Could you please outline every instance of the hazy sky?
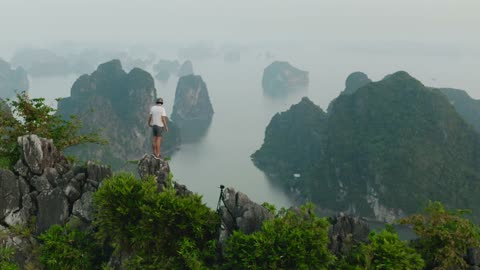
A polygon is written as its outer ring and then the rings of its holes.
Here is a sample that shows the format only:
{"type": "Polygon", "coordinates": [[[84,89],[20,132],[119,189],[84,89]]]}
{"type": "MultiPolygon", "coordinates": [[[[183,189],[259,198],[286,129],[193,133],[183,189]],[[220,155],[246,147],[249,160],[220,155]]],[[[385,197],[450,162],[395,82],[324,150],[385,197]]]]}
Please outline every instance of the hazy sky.
{"type": "Polygon", "coordinates": [[[317,0],[190,0],[150,0],[30,0],[0,0],[0,32],[3,45],[34,44],[45,44],[53,42],[70,40],[84,42],[137,42],[188,41],[203,40],[223,42],[230,41],[250,43],[271,40],[283,40],[302,41],[306,40],[377,41],[403,41],[429,43],[438,42],[460,44],[468,47],[480,44],[480,0],[333,0],[329,1],[317,0]]]}

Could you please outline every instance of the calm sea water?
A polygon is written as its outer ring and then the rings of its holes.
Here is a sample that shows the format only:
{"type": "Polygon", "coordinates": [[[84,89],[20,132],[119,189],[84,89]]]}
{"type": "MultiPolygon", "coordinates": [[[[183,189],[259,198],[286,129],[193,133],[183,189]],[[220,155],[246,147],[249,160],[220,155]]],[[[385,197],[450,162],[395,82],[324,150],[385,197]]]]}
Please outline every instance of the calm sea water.
{"type": "MultiPolygon", "coordinates": [[[[447,50],[432,51],[408,48],[392,54],[389,50],[372,50],[368,48],[353,49],[349,46],[334,47],[327,44],[318,44],[314,46],[297,46],[280,49],[273,49],[272,53],[276,59],[289,61],[295,66],[310,72],[310,86],[308,92],[275,99],[264,96],[261,87],[262,70],[274,60],[267,60],[257,52],[250,52],[243,56],[239,63],[225,63],[222,57],[199,62],[193,61],[195,73],[202,76],[206,83],[215,112],[212,123],[206,135],[196,143],[182,145],[179,151],[173,155],[170,164],[174,174],[174,178],[192,190],[202,194],[206,203],[214,208],[218,199],[219,185],[230,186],[245,193],[256,202],[268,201],[280,207],[289,207],[292,203],[280,188],[273,184],[251,162],[250,155],[262,145],[265,129],[274,114],[286,110],[293,104],[298,102],[303,95],[307,95],[317,104],[323,108],[344,89],[345,78],[353,71],[364,71],[374,80],[378,80],[389,74],[403,69],[427,85],[459,88],[467,90],[474,98],[480,97],[480,82],[475,72],[480,70],[480,57],[478,52],[447,50]]],[[[63,77],[31,78],[31,95],[45,97],[49,103],[55,106],[54,98],[69,96],[70,88],[77,76],[63,77]]],[[[172,76],[166,85],[156,81],[157,94],[164,98],[167,113],[171,114],[178,77],[172,76]]],[[[164,57],[169,60],[175,57],[164,57]]]]}

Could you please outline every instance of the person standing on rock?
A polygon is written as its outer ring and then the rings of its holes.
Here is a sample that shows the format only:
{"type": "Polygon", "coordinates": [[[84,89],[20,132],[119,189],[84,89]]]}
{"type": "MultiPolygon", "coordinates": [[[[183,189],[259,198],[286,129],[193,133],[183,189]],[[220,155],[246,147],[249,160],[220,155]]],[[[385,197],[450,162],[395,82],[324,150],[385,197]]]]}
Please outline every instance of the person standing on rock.
{"type": "Polygon", "coordinates": [[[153,145],[152,143],[153,150],[153,154],[154,158],[159,159],[161,158],[160,152],[162,140],[162,134],[164,131],[167,132],[169,131],[166,119],[166,111],[163,106],[163,98],[158,98],[155,105],[151,107],[150,111],[149,120],[148,122],[150,127],[152,127],[153,135],[153,145]]]}

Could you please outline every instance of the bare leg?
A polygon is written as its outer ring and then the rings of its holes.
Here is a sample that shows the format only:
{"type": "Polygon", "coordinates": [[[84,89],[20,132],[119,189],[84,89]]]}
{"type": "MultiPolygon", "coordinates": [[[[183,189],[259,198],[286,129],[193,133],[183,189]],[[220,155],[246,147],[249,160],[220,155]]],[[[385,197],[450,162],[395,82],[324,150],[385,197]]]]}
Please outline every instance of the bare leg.
{"type": "Polygon", "coordinates": [[[154,136],[153,143],[153,149],[154,155],[158,157],[160,152],[159,151],[159,147],[158,138],[160,137],[154,136]]]}
{"type": "Polygon", "coordinates": [[[158,156],[160,156],[161,150],[162,137],[158,137],[158,145],[157,143],[158,149],[158,156]]]}

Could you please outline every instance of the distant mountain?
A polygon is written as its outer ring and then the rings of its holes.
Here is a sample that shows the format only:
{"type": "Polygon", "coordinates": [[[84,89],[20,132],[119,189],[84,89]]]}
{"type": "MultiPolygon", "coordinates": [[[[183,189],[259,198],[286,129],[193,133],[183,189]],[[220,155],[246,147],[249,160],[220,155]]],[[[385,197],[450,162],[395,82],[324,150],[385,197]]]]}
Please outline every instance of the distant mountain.
{"type": "Polygon", "coordinates": [[[205,134],[209,127],[214,113],[213,107],[210,100],[207,87],[201,76],[197,75],[187,75],[180,78],[177,85],[171,119],[180,127],[182,137],[182,141],[194,141],[200,138],[205,134]]]}
{"type": "Polygon", "coordinates": [[[0,98],[10,98],[14,96],[16,92],[28,91],[29,86],[29,82],[27,74],[25,70],[21,67],[13,69],[9,63],[0,58],[0,98]]]}
{"type": "Polygon", "coordinates": [[[193,65],[191,61],[189,60],[187,60],[181,65],[178,71],[178,77],[184,77],[182,76],[192,75],[194,74],[193,65]]]}
{"type": "Polygon", "coordinates": [[[346,87],[342,94],[352,94],[357,90],[362,87],[372,82],[365,73],[359,72],[354,72],[347,77],[345,85],[346,87]]]}
{"type": "Polygon", "coordinates": [[[468,95],[466,91],[457,89],[447,88],[439,88],[440,91],[448,98],[459,114],[463,117],[466,122],[470,124],[480,133],[480,100],[476,100],[472,98],[468,95]]]}
{"type": "Polygon", "coordinates": [[[252,155],[254,163],[275,181],[286,184],[300,198],[312,201],[322,208],[338,211],[347,211],[381,220],[388,221],[421,210],[428,200],[439,200],[452,207],[474,209],[475,217],[480,218],[480,213],[476,211],[480,201],[478,194],[480,190],[480,135],[464,121],[440,90],[428,88],[405,72],[397,72],[378,82],[369,83],[350,94],[343,94],[333,101],[327,114],[305,98],[285,112],[274,116],[266,130],[264,145],[252,155]]]}
{"type": "MultiPolygon", "coordinates": [[[[81,119],[84,124],[84,131],[92,131],[101,130],[101,134],[109,141],[108,145],[104,146],[74,147],[70,152],[83,158],[94,158],[111,165],[116,169],[121,168],[127,160],[138,159],[146,152],[151,152],[151,131],[148,125],[149,111],[154,102],[157,95],[152,76],[147,72],[138,68],[134,68],[128,74],[124,71],[119,60],[113,60],[98,66],[97,70],[90,75],[83,75],[76,80],[72,87],[70,97],[62,99],[58,104],[58,113],[65,116],[75,115],[81,119]]],[[[172,153],[180,142],[179,132],[174,124],[170,123],[170,132],[165,135],[162,147],[162,154],[172,153]]]]}
{"type": "Polygon", "coordinates": [[[265,93],[271,96],[281,96],[285,95],[289,92],[296,90],[303,90],[308,87],[309,81],[308,72],[299,69],[294,67],[288,62],[275,61],[267,67],[264,70],[262,81],[262,86],[265,93]]]}
{"type": "Polygon", "coordinates": [[[171,74],[177,74],[180,67],[178,60],[171,61],[169,60],[160,59],[153,67],[153,71],[156,73],[155,78],[163,82],[169,81],[168,80],[171,74]]]}

